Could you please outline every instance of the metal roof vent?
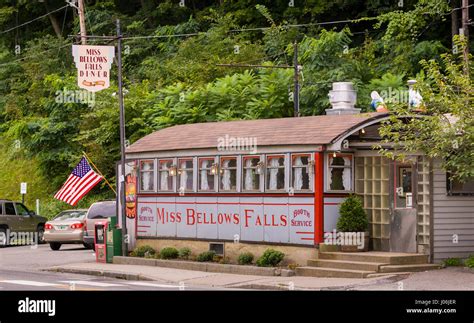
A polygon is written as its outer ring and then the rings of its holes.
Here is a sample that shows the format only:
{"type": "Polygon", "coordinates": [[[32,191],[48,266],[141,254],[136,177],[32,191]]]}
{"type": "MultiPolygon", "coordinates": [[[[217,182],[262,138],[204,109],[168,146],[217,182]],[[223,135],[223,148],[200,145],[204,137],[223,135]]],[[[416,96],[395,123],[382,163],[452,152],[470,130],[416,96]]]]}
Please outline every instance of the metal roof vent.
{"type": "Polygon", "coordinates": [[[353,82],[336,82],[332,84],[332,90],[328,93],[330,104],[331,102],[332,108],[330,109],[326,109],[326,115],[339,115],[356,114],[360,113],[360,109],[355,109],[355,104],[357,100],[357,94],[353,87],[353,82]]]}

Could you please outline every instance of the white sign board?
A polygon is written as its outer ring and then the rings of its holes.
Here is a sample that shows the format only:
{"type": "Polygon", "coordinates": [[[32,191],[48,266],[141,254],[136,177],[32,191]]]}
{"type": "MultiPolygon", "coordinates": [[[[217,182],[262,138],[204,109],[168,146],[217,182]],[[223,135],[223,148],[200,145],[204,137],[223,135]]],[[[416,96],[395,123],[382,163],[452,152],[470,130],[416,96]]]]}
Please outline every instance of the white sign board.
{"type": "Polygon", "coordinates": [[[72,52],[77,70],[78,70],[78,86],[91,92],[95,92],[106,89],[110,86],[110,71],[112,62],[115,55],[115,46],[100,46],[78,45],[72,45],[72,52]]]}
{"type": "Polygon", "coordinates": [[[234,241],[238,240],[245,241],[284,243],[314,245],[315,238],[314,199],[303,197],[174,197],[147,197],[139,196],[137,208],[137,233],[139,237],[166,237],[189,238],[212,240],[216,239],[234,241]]]}
{"type": "Polygon", "coordinates": [[[22,182],[20,186],[20,194],[27,194],[27,184],[26,182],[22,182]]]}

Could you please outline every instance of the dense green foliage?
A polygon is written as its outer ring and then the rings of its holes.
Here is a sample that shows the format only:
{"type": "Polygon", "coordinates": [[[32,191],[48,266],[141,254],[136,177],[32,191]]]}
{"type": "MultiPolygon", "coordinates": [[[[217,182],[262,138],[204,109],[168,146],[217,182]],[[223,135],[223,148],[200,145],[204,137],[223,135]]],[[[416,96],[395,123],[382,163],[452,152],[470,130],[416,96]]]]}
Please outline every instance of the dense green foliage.
{"type": "Polygon", "coordinates": [[[282,252],[270,248],[265,250],[261,257],[257,259],[256,264],[260,267],[275,267],[279,265],[282,261],[286,255],[282,252]]]}
{"type": "Polygon", "coordinates": [[[148,245],[145,245],[137,247],[129,254],[133,257],[151,257],[156,254],[156,250],[152,247],[148,245]]]}
{"type": "Polygon", "coordinates": [[[160,258],[163,259],[174,259],[178,258],[179,254],[179,252],[176,248],[172,247],[166,247],[160,250],[160,258]]]}
{"type": "Polygon", "coordinates": [[[338,231],[343,232],[363,232],[367,231],[368,227],[368,217],[363,207],[361,198],[355,195],[349,195],[341,204],[339,210],[340,217],[338,219],[336,226],[338,231]]]}
{"type": "Polygon", "coordinates": [[[245,253],[241,253],[238,257],[238,263],[241,265],[248,265],[252,264],[252,263],[254,259],[254,255],[250,252],[243,252],[245,253]]]}
{"type": "Polygon", "coordinates": [[[206,251],[199,254],[196,258],[197,261],[200,262],[210,262],[214,260],[214,258],[216,255],[215,251],[209,250],[211,251],[206,251]]]}
{"type": "MultiPolygon", "coordinates": [[[[115,35],[115,19],[120,18],[125,36],[123,52],[127,138],[131,143],[155,130],[177,124],[223,120],[266,118],[292,116],[293,70],[287,69],[220,67],[215,64],[234,63],[269,65],[292,65],[294,40],[299,42],[299,62],[302,66],[300,107],[301,115],[319,115],[329,106],[327,94],[333,81],[353,81],[359,93],[357,106],[365,110],[369,109],[370,91],[403,88],[408,78],[416,77],[423,68],[422,59],[443,63],[440,55],[451,50],[449,9],[445,0],[405,0],[400,8],[397,1],[380,0],[295,1],[292,8],[287,0],[270,1],[234,0],[208,1],[186,0],[183,8],[177,0],[86,0],[86,22],[88,34],[115,35]],[[330,24],[317,24],[328,21],[346,21],[330,24]],[[155,38],[132,38],[151,35],[155,38]]],[[[115,163],[119,158],[119,132],[116,76],[113,66],[111,88],[98,93],[92,102],[68,102],[72,91],[77,90],[76,73],[71,54],[71,45],[79,31],[78,17],[69,6],[27,25],[0,34],[0,142],[3,148],[2,158],[17,162],[1,164],[0,175],[6,185],[0,186],[0,197],[11,196],[21,180],[17,173],[26,173],[33,187],[41,186],[41,191],[32,189],[29,204],[38,196],[58,208],[68,208],[66,204],[52,202],[52,195],[58,189],[85,150],[112,183],[115,179],[115,163]]],[[[0,31],[5,31],[65,5],[63,0],[26,1],[0,0],[0,31]]],[[[114,194],[103,184],[93,191],[94,198],[109,198],[114,194]]],[[[105,43],[99,40],[90,40],[92,44],[105,43]]]]}

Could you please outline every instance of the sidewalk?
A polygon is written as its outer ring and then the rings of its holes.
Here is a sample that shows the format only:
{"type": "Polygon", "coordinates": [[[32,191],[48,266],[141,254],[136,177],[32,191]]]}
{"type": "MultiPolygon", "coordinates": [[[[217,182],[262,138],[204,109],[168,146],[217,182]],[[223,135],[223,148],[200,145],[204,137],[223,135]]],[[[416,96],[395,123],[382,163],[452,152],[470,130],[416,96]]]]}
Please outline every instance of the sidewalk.
{"type": "Polygon", "coordinates": [[[282,290],[325,290],[332,289],[339,290],[359,288],[363,286],[366,287],[377,284],[390,284],[407,277],[406,275],[390,275],[379,277],[362,279],[344,278],[321,278],[294,276],[290,277],[242,275],[221,273],[216,273],[168,268],[147,266],[97,263],[80,263],[74,264],[57,266],[44,269],[50,271],[66,272],[80,274],[95,275],[113,277],[134,280],[147,280],[156,281],[162,283],[167,283],[200,287],[218,288],[241,289],[282,290]]]}

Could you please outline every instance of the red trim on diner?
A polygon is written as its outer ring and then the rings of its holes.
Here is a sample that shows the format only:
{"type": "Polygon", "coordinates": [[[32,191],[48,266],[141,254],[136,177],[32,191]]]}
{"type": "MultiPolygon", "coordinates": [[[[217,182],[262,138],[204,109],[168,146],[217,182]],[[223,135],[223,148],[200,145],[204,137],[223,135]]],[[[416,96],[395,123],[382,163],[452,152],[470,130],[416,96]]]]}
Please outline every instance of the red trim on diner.
{"type": "Polygon", "coordinates": [[[236,197],[295,197],[309,197],[314,198],[314,193],[295,193],[295,195],[291,196],[287,193],[267,193],[261,194],[260,192],[252,193],[197,193],[193,192],[191,193],[187,193],[183,196],[179,195],[178,193],[158,194],[157,193],[151,194],[138,194],[137,196],[138,198],[142,197],[147,198],[145,197],[231,197],[229,198],[236,197]]]}
{"type": "Polygon", "coordinates": [[[311,203],[257,203],[235,202],[237,203],[229,202],[196,202],[192,201],[186,202],[162,202],[160,201],[156,202],[146,201],[138,202],[138,203],[145,204],[191,204],[212,205],[216,204],[219,205],[260,205],[281,206],[313,206],[313,204],[311,203]]]}
{"type": "Polygon", "coordinates": [[[314,191],[314,207],[315,225],[315,229],[314,240],[315,244],[323,242],[324,209],[323,201],[324,183],[323,177],[324,171],[324,157],[322,152],[315,152],[314,186],[315,184],[314,191]]]}
{"type": "Polygon", "coordinates": [[[300,238],[300,240],[314,240],[314,238],[300,238]]]}

